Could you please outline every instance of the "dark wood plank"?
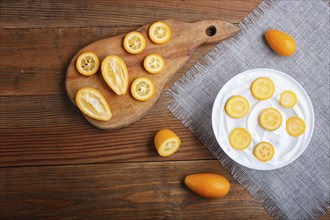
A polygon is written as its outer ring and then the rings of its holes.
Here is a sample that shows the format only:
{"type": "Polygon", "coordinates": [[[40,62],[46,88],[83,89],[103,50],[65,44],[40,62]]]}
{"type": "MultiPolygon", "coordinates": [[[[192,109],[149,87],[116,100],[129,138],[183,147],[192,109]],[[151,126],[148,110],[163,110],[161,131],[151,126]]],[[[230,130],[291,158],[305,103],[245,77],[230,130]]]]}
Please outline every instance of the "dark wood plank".
{"type": "MultiPolygon", "coordinates": [[[[0,163],[0,186],[0,219],[162,219],[270,219],[268,213],[228,173],[187,129],[166,110],[165,103],[169,100],[163,95],[150,114],[127,128],[111,132],[99,130],[91,126],[68,100],[64,88],[65,71],[70,59],[80,48],[93,41],[127,32],[147,23],[168,18],[179,19],[190,22],[207,19],[219,19],[237,23],[262,1],[260,0],[229,0],[218,1],[214,0],[152,1],[85,1],[33,1],[23,0],[19,1],[1,0],[0,6],[0,163]],[[224,175],[231,181],[232,187],[230,194],[225,199],[213,200],[203,199],[190,192],[182,183],[184,176],[196,172],[217,172],[224,175]],[[168,158],[158,156],[152,143],[153,134],[159,129],[164,127],[172,129],[177,132],[183,141],[181,149],[174,155],[168,158]],[[14,167],[30,165],[34,167],[14,167]],[[46,166],[70,164],[65,166],[46,166]]],[[[199,48],[191,59],[168,85],[174,82],[215,45],[211,44],[199,48]]],[[[320,219],[330,219],[329,212],[320,219]]]]}
{"type": "Polygon", "coordinates": [[[192,1],[194,0],[178,1],[174,0],[164,1],[151,1],[147,0],[139,1],[107,1],[97,0],[92,2],[87,0],[73,1],[65,1],[39,0],[33,1],[23,0],[19,1],[3,0],[0,3],[0,27],[19,28],[62,27],[84,27],[107,26],[116,26],[121,27],[125,26],[140,25],[153,22],[156,20],[177,19],[191,22],[206,19],[218,19],[227,21],[233,23],[237,23],[262,1],[260,0],[232,0],[230,1],[204,0],[192,1]]]}
{"type": "MultiPolygon", "coordinates": [[[[135,29],[134,27],[119,28],[103,27],[98,28],[62,28],[58,29],[54,28],[48,29],[6,29],[0,32],[0,90],[0,96],[27,95],[44,95],[65,94],[65,77],[67,67],[72,57],[84,46],[92,42],[100,39],[114,36],[120,34],[126,33],[135,29]]],[[[182,75],[191,68],[191,66],[206,54],[211,49],[215,46],[215,43],[198,47],[190,60],[186,63],[169,84],[170,85],[182,75]]]]}
{"type": "MultiPolygon", "coordinates": [[[[188,156],[176,155],[165,159],[175,160],[187,158],[193,159],[202,158],[212,158],[205,148],[166,110],[165,105],[166,99],[161,99],[149,116],[127,128],[113,133],[103,133],[87,124],[75,107],[66,98],[64,87],[64,79],[66,67],[73,54],[83,46],[95,40],[127,32],[137,27],[124,27],[126,25],[124,21],[122,27],[106,27],[76,28],[53,28],[31,29],[28,24],[35,24],[41,16],[55,15],[52,11],[44,15],[43,7],[47,7],[47,3],[40,6],[41,10],[30,17],[22,26],[18,25],[19,29],[12,29],[2,23],[1,35],[1,72],[0,76],[1,114],[0,124],[2,141],[0,146],[2,154],[0,162],[2,166],[14,166],[56,164],[70,164],[133,160],[144,161],[164,160],[156,157],[152,145],[152,137],[159,128],[167,127],[177,131],[188,147],[188,151],[181,151],[188,156]],[[143,146],[143,153],[136,155],[134,151],[136,146],[143,146]],[[82,140],[86,145],[80,147],[82,140]],[[92,145],[97,148],[90,149],[92,145]],[[131,146],[128,151],[127,146],[131,146]],[[107,150],[111,149],[111,153],[107,150]]],[[[198,50],[192,58],[174,78],[169,85],[177,79],[215,45],[205,46],[198,50]]],[[[14,3],[2,1],[1,16],[7,18],[16,11],[5,11],[6,5],[14,3]]],[[[30,10],[24,10],[34,4],[30,2],[26,4],[11,6],[24,11],[24,16],[29,16],[30,10]]],[[[60,10],[67,10],[66,3],[64,2],[60,10]]],[[[16,19],[15,23],[19,25],[21,17],[16,19]]],[[[195,10],[199,10],[199,6],[197,2],[189,4],[198,5],[195,10]]],[[[190,21],[194,21],[194,12],[190,21]]],[[[44,27],[56,27],[48,24],[44,27]]],[[[166,10],[174,10],[168,6],[166,10]]],[[[3,23],[7,19],[0,19],[3,23]]],[[[69,12],[66,16],[72,16],[69,12]]],[[[205,14],[205,18],[211,18],[205,14]]],[[[237,16],[233,13],[233,17],[237,16]]]]}
{"type": "Polygon", "coordinates": [[[230,175],[216,160],[204,161],[131,163],[96,165],[28,167],[0,169],[0,204],[1,208],[0,219],[108,219],[193,219],[198,218],[215,219],[271,219],[262,206],[240,185],[230,175]],[[197,172],[216,172],[228,178],[231,183],[230,193],[226,197],[219,199],[204,199],[193,193],[183,185],[183,180],[186,175],[197,172]]]}
{"type": "Polygon", "coordinates": [[[330,211],[327,212],[327,213],[320,218],[320,220],[330,220],[330,211]]]}
{"type": "MultiPolygon", "coordinates": [[[[96,38],[101,38],[130,30],[126,28],[120,29],[113,28],[87,29],[86,38],[81,38],[83,31],[79,27],[63,31],[52,29],[45,31],[38,29],[25,29],[20,32],[22,41],[17,40],[11,41],[20,31],[10,29],[4,34],[0,33],[6,41],[1,41],[2,51],[9,51],[16,47],[14,42],[17,42],[18,53],[8,55],[1,59],[0,90],[1,98],[0,113],[0,134],[2,141],[0,145],[0,166],[14,166],[56,164],[72,164],[117,161],[152,161],[164,159],[155,156],[152,145],[152,137],[157,130],[165,127],[175,130],[183,140],[183,153],[165,159],[167,160],[205,159],[213,158],[207,151],[184,126],[171,115],[165,107],[168,100],[164,95],[148,115],[128,128],[109,133],[101,131],[89,125],[75,106],[68,100],[64,87],[66,64],[71,58],[70,51],[78,50],[76,43],[78,38],[78,47],[82,46],[96,38]],[[58,36],[58,43],[53,43],[52,35],[58,36]],[[138,154],[133,150],[138,146],[143,149],[138,154]],[[33,50],[34,62],[28,62],[33,50]],[[43,66],[44,57],[47,57],[47,65],[43,66]]],[[[189,61],[168,84],[166,88],[174,82],[215,45],[211,44],[199,48],[189,61]]]]}
{"type": "Polygon", "coordinates": [[[57,94],[61,94],[65,93],[65,76],[67,67],[72,57],[85,45],[100,39],[113,36],[131,31],[135,27],[119,28],[96,27],[98,28],[49,28],[39,29],[3,29],[0,33],[0,53],[1,57],[0,62],[0,81],[1,85],[0,90],[0,95],[34,95],[57,94]]]}
{"type": "Polygon", "coordinates": [[[142,119],[128,127],[114,131],[103,131],[92,126],[87,121],[81,114],[78,109],[74,107],[65,95],[61,96],[17,96],[1,97],[0,113],[0,166],[14,166],[37,165],[94,163],[141,161],[182,160],[205,159],[214,158],[203,145],[197,140],[193,134],[177,120],[170,113],[165,106],[167,97],[162,97],[149,114],[142,119]],[[182,145],[180,150],[169,158],[159,157],[153,146],[153,136],[161,128],[168,128],[174,130],[182,140],[182,145]]]}

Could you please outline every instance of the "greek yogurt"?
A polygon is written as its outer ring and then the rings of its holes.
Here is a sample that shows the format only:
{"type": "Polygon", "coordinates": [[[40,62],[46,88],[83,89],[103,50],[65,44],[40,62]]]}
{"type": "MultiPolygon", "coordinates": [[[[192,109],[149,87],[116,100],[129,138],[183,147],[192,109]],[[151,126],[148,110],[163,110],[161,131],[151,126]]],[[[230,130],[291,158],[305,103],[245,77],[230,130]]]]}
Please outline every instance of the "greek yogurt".
{"type": "Polygon", "coordinates": [[[270,170],[279,168],[288,165],[299,157],[304,151],[308,145],[313,133],[314,125],[314,113],[312,104],[308,95],[301,85],[291,77],[284,73],[273,69],[253,69],[241,73],[235,76],[224,85],[218,94],[213,105],[212,118],[212,124],[214,133],[217,140],[222,149],[231,159],[244,166],[252,169],[263,170],[270,170]],[[250,85],[257,77],[268,77],[275,83],[275,91],[273,96],[269,99],[261,101],[254,98],[250,91],[250,85]],[[242,118],[238,119],[231,118],[225,111],[225,103],[233,95],[240,95],[246,98],[250,104],[250,109],[248,114],[242,118]],[[270,107],[275,108],[280,111],[282,118],[282,124],[276,131],[268,131],[264,129],[259,125],[258,120],[261,111],[270,107]],[[253,139],[251,145],[244,150],[236,150],[230,146],[228,138],[230,132],[237,127],[243,127],[249,131],[253,139]],[[253,154],[253,150],[256,144],[263,141],[271,142],[275,149],[275,155],[270,161],[264,162],[259,161],[253,154]],[[288,134],[286,130],[286,120],[293,116],[297,116],[301,118],[305,121],[306,127],[305,133],[298,137],[293,137],[288,134]],[[292,108],[286,108],[280,105],[279,101],[280,93],[286,90],[291,90],[298,96],[298,103],[292,108]]]}

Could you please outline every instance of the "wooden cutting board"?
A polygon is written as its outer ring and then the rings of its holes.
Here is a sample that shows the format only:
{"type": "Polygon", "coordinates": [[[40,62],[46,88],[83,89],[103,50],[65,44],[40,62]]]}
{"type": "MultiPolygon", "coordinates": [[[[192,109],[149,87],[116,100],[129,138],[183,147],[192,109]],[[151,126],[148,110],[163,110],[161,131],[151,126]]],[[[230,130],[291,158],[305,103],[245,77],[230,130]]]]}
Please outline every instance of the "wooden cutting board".
{"type": "Polygon", "coordinates": [[[84,115],[87,120],[96,127],[103,129],[117,129],[127,126],[141,118],[148,113],[159,98],[166,84],[185,63],[190,57],[195,49],[201,44],[217,42],[230,38],[239,32],[239,28],[230,23],[218,20],[206,20],[193,23],[188,23],[176,20],[165,20],[164,22],[170,27],[172,34],[170,40],[166,44],[160,45],[155,45],[149,40],[148,33],[149,24],[136,30],[143,34],[146,40],[146,48],[140,54],[134,55],[127,53],[122,45],[123,39],[126,35],[120,35],[113,37],[100,40],[90,44],[80,50],[73,58],[68,66],[66,78],[66,90],[71,101],[76,105],[75,98],[77,91],[84,87],[92,87],[98,89],[104,96],[108,102],[112,113],[112,118],[106,122],[93,119],[86,115],[84,115]],[[94,52],[99,58],[101,63],[104,58],[109,55],[116,55],[122,58],[126,64],[128,69],[129,80],[128,89],[125,95],[117,96],[110,88],[103,79],[99,68],[98,72],[92,76],[87,77],[80,74],[75,67],[76,60],[78,55],[87,51],[94,52]],[[153,97],[145,102],[138,101],[133,98],[130,92],[130,86],[134,78],[145,76],[152,80],[155,86],[155,92],[153,97]],[[165,68],[160,74],[151,74],[145,71],[143,65],[143,61],[146,56],[153,53],[161,55],[165,61],[165,68]]]}

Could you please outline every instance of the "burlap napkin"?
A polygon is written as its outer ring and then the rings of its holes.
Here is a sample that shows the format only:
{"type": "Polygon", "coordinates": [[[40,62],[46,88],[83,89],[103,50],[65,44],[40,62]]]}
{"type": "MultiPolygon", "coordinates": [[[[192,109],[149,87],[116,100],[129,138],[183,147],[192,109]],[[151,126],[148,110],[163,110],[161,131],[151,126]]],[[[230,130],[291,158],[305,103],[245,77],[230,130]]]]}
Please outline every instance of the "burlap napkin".
{"type": "Polygon", "coordinates": [[[330,175],[329,100],[329,74],[330,68],[329,37],[329,7],[326,1],[318,0],[279,0],[275,1],[264,1],[249,15],[240,24],[241,32],[234,38],[219,44],[166,92],[172,99],[167,108],[190,129],[212,153],[251,194],[264,205],[265,209],[274,217],[280,219],[317,219],[329,209],[330,203],[330,175]],[[214,99],[223,85],[236,74],[252,68],[271,68],[287,73],[298,81],[308,93],[312,101],[315,113],[315,127],[312,139],[306,150],[296,161],[285,167],[271,171],[259,171],[246,168],[232,161],[221,149],[216,141],[212,130],[211,115],[214,99]],[[279,29],[291,34],[295,39],[298,45],[296,53],[291,57],[283,57],[276,54],[269,48],[263,38],[263,32],[268,29],[279,29]]]}

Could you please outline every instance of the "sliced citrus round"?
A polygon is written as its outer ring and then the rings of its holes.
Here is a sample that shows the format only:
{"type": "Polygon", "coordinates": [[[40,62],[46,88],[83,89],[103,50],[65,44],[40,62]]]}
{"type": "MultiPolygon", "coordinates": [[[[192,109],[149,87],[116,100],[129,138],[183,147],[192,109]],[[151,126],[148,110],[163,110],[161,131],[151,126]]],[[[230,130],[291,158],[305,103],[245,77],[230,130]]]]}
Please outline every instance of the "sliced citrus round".
{"type": "Polygon", "coordinates": [[[154,142],[157,152],[162,156],[169,156],[175,153],[179,148],[181,144],[181,140],[180,139],[172,130],[167,129],[163,129],[159,131],[158,131],[155,136],[154,138],[154,142]]]}
{"type": "Polygon", "coordinates": [[[227,101],[225,106],[225,110],[228,115],[234,118],[241,118],[245,116],[248,113],[250,105],[249,104],[248,100],[242,96],[231,96],[227,101]]]}
{"type": "Polygon", "coordinates": [[[271,131],[273,131],[277,129],[281,126],[282,122],[282,118],[281,114],[277,109],[273,108],[268,108],[264,110],[263,110],[260,115],[259,118],[259,124],[265,129],[271,131]]]}
{"type": "Polygon", "coordinates": [[[230,145],[234,148],[238,150],[243,150],[247,148],[251,144],[252,140],[252,138],[248,130],[239,127],[232,130],[229,135],[229,139],[230,145]]]}
{"type": "Polygon", "coordinates": [[[304,120],[296,116],[294,116],[290,118],[286,121],[286,129],[289,135],[295,137],[297,137],[303,134],[305,131],[306,126],[304,120]]]}
{"type": "Polygon", "coordinates": [[[89,87],[86,87],[79,90],[76,95],[76,102],[79,109],[85,114],[90,117],[94,119],[103,121],[107,121],[111,119],[112,115],[110,108],[106,100],[102,94],[97,90],[93,88],[89,87]]]}
{"type": "Polygon", "coordinates": [[[144,37],[140,32],[134,31],[129,33],[125,36],[123,43],[123,45],[126,51],[132,54],[137,54],[141,52],[145,49],[146,43],[146,41],[144,37]]]}
{"type": "Polygon", "coordinates": [[[164,68],[165,64],[164,60],[160,55],[154,54],[149,54],[144,60],[144,68],[145,68],[147,72],[154,74],[160,73],[164,68]]]}
{"type": "Polygon", "coordinates": [[[156,44],[163,44],[169,41],[169,40],[171,36],[171,31],[168,25],[163,22],[154,22],[149,28],[149,37],[152,42],[156,44]]]}
{"type": "Polygon", "coordinates": [[[280,95],[280,99],[279,101],[282,106],[286,108],[292,108],[297,104],[298,100],[296,95],[293,91],[287,90],[285,91],[283,91],[280,95]]]}
{"type": "Polygon", "coordinates": [[[136,99],[140,101],[146,101],[152,97],[154,93],[154,89],[155,90],[153,82],[149,79],[145,77],[139,77],[134,80],[131,86],[131,90],[132,96],[136,99]]]}
{"type": "Polygon", "coordinates": [[[273,82],[270,78],[264,77],[260,77],[253,81],[250,88],[252,94],[256,99],[261,100],[265,100],[270,98],[273,96],[275,89],[274,83],[273,82]]]}
{"type": "Polygon", "coordinates": [[[90,76],[94,74],[98,71],[99,65],[99,60],[96,54],[92,52],[84,52],[78,56],[76,63],[76,67],[79,73],[80,73],[85,76],[90,76]]]}
{"type": "Polygon", "coordinates": [[[272,144],[268,142],[261,142],[257,144],[254,149],[254,156],[260,161],[264,162],[268,161],[272,159],[274,155],[274,148],[272,144]]]}
{"type": "Polygon", "coordinates": [[[114,55],[110,55],[105,58],[102,62],[101,69],[102,75],[105,81],[108,85],[117,95],[121,95],[126,93],[128,85],[128,72],[127,67],[124,61],[119,57],[114,55]]]}

